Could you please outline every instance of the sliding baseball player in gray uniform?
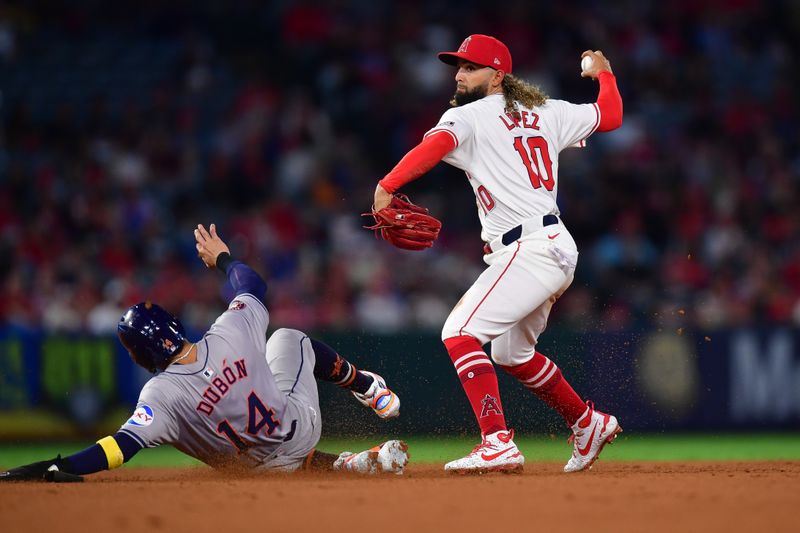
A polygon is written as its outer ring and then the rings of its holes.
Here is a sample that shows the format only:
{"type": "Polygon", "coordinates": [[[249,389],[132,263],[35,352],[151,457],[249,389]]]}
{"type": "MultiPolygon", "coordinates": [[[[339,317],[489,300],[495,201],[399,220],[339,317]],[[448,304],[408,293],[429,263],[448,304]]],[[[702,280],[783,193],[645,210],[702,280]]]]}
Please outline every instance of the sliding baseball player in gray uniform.
{"type": "Polygon", "coordinates": [[[296,470],[302,468],[345,470],[367,473],[386,472],[401,473],[407,462],[406,444],[393,440],[357,454],[345,452],[336,456],[315,451],[323,425],[315,379],[330,381],[351,390],[356,398],[384,419],[399,415],[399,399],[377,374],[360,370],[325,344],[297,330],[279,329],[266,341],[269,314],[263,302],[267,284],[250,267],[231,258],[226,244],[218,236],[213,223],[208,231],[200,224],[194,232],[199,256],[209,268],[216,267],[226,273],[232,294],[228,308],[197,343],[187,341],[181,322],[160,307],[147,301],[133,306],[123,316],[118,325],[118,336],[136,363],[157,374],[143,387],[134,413],[113,436],[105,437],[89,448],[68,457],[39,462],[0,473],[0,480],[45,479],[59,481],[80,480],[80,475],[118,467],[142,449],[167,444],[213,467],[243,470],[296,470]]]}

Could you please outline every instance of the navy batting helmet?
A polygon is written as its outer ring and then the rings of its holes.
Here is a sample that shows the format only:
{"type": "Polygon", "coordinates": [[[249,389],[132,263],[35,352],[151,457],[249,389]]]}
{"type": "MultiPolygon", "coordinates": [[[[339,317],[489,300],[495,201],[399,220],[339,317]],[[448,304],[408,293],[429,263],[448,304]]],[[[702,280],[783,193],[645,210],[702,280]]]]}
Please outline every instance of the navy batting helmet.
{"type": "Polygon", "coordinates": [[[136,363],[153,373],[158,369],[164,369],[175,355],[181,350],[186,336],[185,331],[179,320],[159,306],[148,302],[143,302],[130,307],[120,319],[117,329],[120,340],[131,355],[136,363]]]}

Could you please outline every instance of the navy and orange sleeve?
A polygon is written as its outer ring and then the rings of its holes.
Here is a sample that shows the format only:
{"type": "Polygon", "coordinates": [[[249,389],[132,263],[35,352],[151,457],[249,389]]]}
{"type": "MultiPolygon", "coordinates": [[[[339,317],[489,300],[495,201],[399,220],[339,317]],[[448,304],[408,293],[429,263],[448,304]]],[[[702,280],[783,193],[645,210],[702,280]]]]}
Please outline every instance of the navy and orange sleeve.
{"type": "Polygon", "coordinates": [[[456,142],[453,135],[445,130],[440,130],[432,134],[427,135],[419,144],[408,152],[392,170],[379,183],[383,189],[390,193],[394,193],[404,185],[423,175],[431,169],[456,147],[456,142]]]}

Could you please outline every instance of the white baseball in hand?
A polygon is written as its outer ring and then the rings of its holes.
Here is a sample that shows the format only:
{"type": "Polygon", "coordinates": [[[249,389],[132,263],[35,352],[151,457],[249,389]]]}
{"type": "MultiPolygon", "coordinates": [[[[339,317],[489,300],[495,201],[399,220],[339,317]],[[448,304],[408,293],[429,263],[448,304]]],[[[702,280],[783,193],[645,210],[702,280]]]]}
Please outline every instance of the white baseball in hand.
{"type": "Polygon", "coordinates": [[[582,58],[581,63],[581,67],[582,73],[591,69],[593,64],[593,60],[591,56],[586,56],[582,58]]]}

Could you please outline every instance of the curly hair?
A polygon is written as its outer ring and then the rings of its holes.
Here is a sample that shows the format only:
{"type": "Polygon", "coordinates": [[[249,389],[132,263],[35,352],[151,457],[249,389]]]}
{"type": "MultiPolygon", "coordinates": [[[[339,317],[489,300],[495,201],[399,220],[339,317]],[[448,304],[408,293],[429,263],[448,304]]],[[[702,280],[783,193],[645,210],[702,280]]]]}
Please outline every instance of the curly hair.
{"type": "Polygon", "coordinates": [[[510,74],[506,74],[502,82],[502,88],[505,101],[505,112],[518,119],[520,118],[519,108],[518,103],[527,108],[532,108],[540,106],[544,104],[548,98],[547,94],[542,91],[542,89],[510,74]]]}

